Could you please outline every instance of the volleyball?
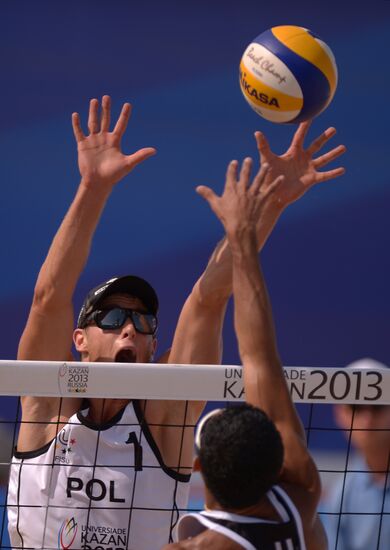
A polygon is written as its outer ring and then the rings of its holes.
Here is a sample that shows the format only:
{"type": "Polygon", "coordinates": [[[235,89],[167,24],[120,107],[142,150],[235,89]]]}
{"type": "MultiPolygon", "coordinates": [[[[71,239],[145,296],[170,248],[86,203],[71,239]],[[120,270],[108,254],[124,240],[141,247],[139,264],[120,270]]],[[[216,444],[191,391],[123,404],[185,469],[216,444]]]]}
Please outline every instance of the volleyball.
{"type": "Polygon", "coordinates": [[[240,82],[241,90],[247,102],[263,118],[276,123],[298,123],[317,116],[330,104],[337,86],[337,68],[334,55],[328,45],[310,30],[299,26],[285,25],[273,27],[256,37],[247,47],[242,57],[240,65],[240,82]]]}

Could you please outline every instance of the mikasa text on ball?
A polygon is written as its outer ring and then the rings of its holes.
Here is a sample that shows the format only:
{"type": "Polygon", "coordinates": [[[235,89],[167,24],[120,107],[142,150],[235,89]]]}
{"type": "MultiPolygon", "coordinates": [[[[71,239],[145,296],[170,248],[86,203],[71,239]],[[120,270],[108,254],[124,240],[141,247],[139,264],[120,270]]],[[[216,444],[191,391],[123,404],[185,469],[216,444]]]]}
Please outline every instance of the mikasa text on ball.
{"type": "Polygon", "coordinates": [[[298,26],[285,25],[271,28],[256,37],[246,49],[242,57],[240,67],[240,84],[243,95],[251,107],[263,118],[276,123],[298,123],[314,117],[326,108],[333,98],[337,85],[337,68],[332,51],[319,37],[309,30],[298,26]]]}

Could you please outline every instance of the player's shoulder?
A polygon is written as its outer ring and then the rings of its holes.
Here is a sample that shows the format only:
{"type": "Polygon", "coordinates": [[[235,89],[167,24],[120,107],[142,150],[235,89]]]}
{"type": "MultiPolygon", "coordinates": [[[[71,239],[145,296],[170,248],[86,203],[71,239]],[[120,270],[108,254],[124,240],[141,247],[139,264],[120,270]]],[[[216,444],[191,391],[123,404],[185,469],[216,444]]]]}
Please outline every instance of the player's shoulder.
{"type": "Polygon", "coordinates": [[[308,490],[294,484],[284,483],[280,483],[277,487],[280,497],[280,490],[282,489],[282,498],[293,513],[292,507],[294,507],[298,513],[303,530],[307,548],[309,550],[328,550],[327,537],[323,525],[319,518],[317,511],[317,505],[315,499],[308,497],[308,490]]]}
{"type": "Polygon", "coordinates": [[[31,452],[42,448],[55,438],[58,432],[59,428],[66,424],[71,417],[80,409],[81,404],[81,400],[70,398],[64,399],[26,396],[22,398],[22,422],[19,433],[17,445],[18,451],[25,452],[31,452]]]}
{"type": "Polygon", "coordinates": [[[277,486],[279,492],[282,491],[281,497],[288,500],[287,504],[296,508],[300,515],[303,521],[307,521],[310,522],[316,516],[319,499],[318,490],[311,490],[299,484],[284,482],[280,482],[277,486]]]}
{"type": "MultiPolygon", "coordinates": [[[[162,426],[172,424],[182,424],[185,415],[187,425],[195,424],[198,420],[201,413],[204,407],[204,402],[192,401],[188,402],[181,400],[159,400],[148,400],[146,405],[146,401],[139,401],[142,412],[145,411],[144,415],[146,422],[150,425],[162,426]]],[[[169,429],[167,433],[171,432],[169,429]]]]}

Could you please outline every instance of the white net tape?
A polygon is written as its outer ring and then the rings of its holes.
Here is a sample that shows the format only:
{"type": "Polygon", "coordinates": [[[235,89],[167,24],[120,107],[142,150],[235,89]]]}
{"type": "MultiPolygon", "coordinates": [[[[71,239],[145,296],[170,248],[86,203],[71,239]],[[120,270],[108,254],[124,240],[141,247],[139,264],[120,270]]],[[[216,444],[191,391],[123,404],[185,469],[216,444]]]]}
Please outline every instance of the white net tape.
{"type": "MultiPolygon", "coordinates": [[[[9,361],[1,360],[0,365],[0,395],[68,397],[83,397],[184,400],[223,401],[243,401],[245,397],[243,389],[242,367],[229,365],[188,365],[101,363],[37,361],[9,361]]],[[[284,373],[294,402],[309,403],[390,404],[390,369],[355,369],[292,367],[284,367],[284,373]]]]}

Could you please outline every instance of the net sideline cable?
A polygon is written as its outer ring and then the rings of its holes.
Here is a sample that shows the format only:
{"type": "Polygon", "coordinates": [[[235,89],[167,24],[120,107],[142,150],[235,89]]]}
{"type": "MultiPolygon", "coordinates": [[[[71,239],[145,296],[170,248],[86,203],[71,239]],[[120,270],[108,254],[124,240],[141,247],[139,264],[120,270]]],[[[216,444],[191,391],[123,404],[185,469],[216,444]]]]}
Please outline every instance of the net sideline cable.
{"type": "MultiPolygon", "coordinates": [[[[114,398],[152,399],[218,401],[244,401],[242,373],[242,367],[233,365],[180,365],[129,363],[95,363],[77,362],[0,360],[0,395],[5,396],[16,395],[20,396],[114,398]]],[[[285,366],[284,371],[293,401],[304,403],[337,403],[390,405],[390,369],[382,368],[353,369],[333,368],[291,367],[285,366]]]]}

